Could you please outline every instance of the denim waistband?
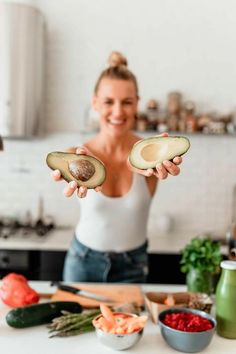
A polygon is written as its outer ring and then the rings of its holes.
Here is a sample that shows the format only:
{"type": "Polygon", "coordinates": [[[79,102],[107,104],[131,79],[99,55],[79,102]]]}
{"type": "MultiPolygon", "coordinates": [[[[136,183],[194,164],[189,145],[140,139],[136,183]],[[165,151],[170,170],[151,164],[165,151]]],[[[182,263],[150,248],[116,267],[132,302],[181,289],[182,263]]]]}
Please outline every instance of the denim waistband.
{"type": "Polygon", "coordinates": [[[86,254],[89,252],[93,253],[95,255],[107,255],[111,257],[114,256],[125,255],[123,254],[129,255],[131,256],[143,251],[144,253],[147,249],[148,245],[148,241],[145,241],[145,243],[138,247],[132,250],[122,252],[106,251],[100,251],[92,249],[86,246],[77,239],[75,235],[72,243],[75,248],[80,250],[81,251],[85,254],[86,254]]]}

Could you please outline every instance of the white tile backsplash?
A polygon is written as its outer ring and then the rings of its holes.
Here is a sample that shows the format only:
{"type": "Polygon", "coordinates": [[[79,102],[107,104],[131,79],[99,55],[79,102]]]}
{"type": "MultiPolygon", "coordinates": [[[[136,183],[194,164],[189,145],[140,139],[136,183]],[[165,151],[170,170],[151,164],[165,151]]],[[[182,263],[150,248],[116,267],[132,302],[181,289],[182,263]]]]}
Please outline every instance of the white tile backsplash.
{"type": "MultiPolygon", "coordinates": [[[[153,201],[150,214],[148,235],[151,243],[156,243],[156,238],[163,237],[167,234],[172,234],[176,237],[191,238],[199,233],[208,231],[219,236],[224,236],[231,219],[232,192],[233,186],[236,182],[236,159],[232,156],[236,150],[236,137],[230,136],[205,136],[197,135],[189,137],[191,141],[191,147],[188,153],[184,156],[180,175],[176,177],[169,177],[166,181],[161,181],[153,201]]],[[[65,198],[62,193],[64,182],[54,183],[50,177],[50,171],[46,164],[45,159],[48,152],[55,150],[63,150],[66,146],[80,145],[89,137],[85,135],[67,134],[57,134],[48,136],[43,139],[24,141],[5,140],[5,151],[0,154],[0,215],[23,217],[27,210],[31,210],[34,219],[38,216],[38,202],[41,195],[44,200],[44,213],[53,216],[59,225],[75,225],[79,217],[79,206],[75,197],[65,198]]]]}

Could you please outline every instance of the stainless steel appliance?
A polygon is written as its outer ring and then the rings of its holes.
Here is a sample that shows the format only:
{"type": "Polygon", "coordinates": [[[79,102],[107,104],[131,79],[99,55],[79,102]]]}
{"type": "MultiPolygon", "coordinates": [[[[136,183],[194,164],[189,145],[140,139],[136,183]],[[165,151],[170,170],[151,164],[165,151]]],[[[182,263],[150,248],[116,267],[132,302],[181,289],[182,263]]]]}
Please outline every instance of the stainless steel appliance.
{"type": "Polygon", "coordinates": [[[41,124],[43,111],[44,77],[44,57],[45,35],[45,23],[43,15],[35,8],[31,6],[22,4],[2,2],[0,5],[0,134],[4,137],[15,137],[13,138],[31,137],[40,134],[44,128],[41,124]]]}

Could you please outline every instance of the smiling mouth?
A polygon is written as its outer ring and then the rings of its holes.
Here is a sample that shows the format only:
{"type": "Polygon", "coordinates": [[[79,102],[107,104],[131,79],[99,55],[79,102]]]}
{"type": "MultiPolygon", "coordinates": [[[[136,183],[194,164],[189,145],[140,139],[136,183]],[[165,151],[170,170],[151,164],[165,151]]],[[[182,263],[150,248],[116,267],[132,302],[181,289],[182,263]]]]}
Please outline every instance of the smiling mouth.
{"type": "Polygon", "coordinates": [[[126,122],[123,118],[122,120],[109,120],[109,124],[116,126],[118,126],[122,125],[126,122]]]}

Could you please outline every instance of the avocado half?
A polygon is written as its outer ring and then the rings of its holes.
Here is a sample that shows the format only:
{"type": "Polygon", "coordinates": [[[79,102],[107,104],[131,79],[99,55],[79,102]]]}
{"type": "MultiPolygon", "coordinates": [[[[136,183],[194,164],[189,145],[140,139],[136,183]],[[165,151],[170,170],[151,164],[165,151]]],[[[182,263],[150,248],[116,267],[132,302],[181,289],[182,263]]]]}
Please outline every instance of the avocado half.
{"type": "Polygon", "coordinates": [[[172,160],[175,156],[180,156],[186,153],[190,147],[190,142],[188,138],[181,136],[174,136],[170,137],[152,137],[141,140],[135,143],[129,155],[129,160],[130,164],[136,168],[146,170],[144,169],[153,168],[159,163],[161,163],[165,160],[172,160]]]}
{"type": "Polygon", "coordinates": [[[53,170],[60,170],[62,177],[68,182],[75,181],[78,186],[84,186],[89,189],[93,189],[98,186],[102,185],[105,180],[106,176],[106,170],[104,164],[99,160],[94,157],[87,155],[80,155],[72,153],[62,152],[55,151],[57,152],[52,152],[47,155],[46,160],[47,165],[53,170]]]}

